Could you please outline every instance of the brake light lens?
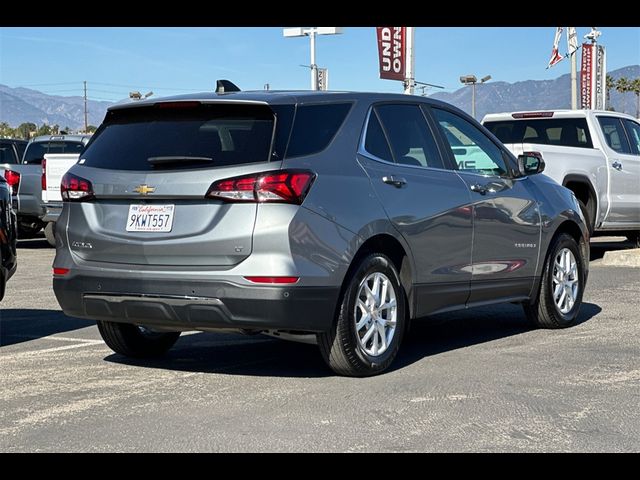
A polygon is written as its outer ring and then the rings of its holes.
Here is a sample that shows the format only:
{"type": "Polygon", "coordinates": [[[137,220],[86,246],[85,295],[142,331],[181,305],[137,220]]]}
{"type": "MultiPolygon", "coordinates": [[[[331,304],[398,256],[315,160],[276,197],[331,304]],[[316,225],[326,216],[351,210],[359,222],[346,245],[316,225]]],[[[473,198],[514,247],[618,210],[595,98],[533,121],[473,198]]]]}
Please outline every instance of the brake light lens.
{"type": "Polygon", "coordinates": [[[66,268],[60,268],[54,267],[53,270],[53,275],[65,275],[69,273],[70,269],[66,268]]]}
{"type": "Polygon", "coordinates": [[[305,170],[280,170],[276,171],[230,178],[217,181],[211,185],[205,197],[209,198],[220,199],[227,202],[280,203],[287,203],[301,205],[316,177],[315,173],[305,170]]]}
{"type": "Polygon", "coordinates": [[[47,190],[46,173],[46,159],[42,159],[42,168],[41,187],[44,192],[45,191],[47,190]]]}
{"type": "Polygon", "coordinates": [[[79,201],[85,201],[94,198],[94,194],[92,185],[90,181],[83,178],[67,172],[62,179],[60,189],[63,200],[68,202],[79,201]]]}
{"type": "Polygon", "coordinates": [[[17,195],[21,176],[20,173],[10,170],[5,170],[4,175],[6,181],[10,188],[12,195],[17,195]]]}
{"type": "Polygon", "coordinates": [[[554,116],[554,112],[552,111],[548,111],[546,112],[522,112],[514,113],[512,114],[512,118],[516,119],[531,118],[549,118],[554,116]]]}
{"type": "Polygon", "coordinates": [[[293,276],[245,276],[244,278],[254,283],[279,284],[292,284],[298,281],[299,277],[293,276]]]}

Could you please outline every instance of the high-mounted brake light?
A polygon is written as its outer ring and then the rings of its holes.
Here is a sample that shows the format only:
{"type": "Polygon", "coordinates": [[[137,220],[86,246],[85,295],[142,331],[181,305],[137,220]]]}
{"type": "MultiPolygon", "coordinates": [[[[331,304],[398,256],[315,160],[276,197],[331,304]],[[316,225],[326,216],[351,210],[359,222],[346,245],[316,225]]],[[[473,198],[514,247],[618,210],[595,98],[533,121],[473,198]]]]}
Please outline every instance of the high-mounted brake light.
{"type": "Polygon", "coordinates": [[[94,198],[94,194],[92,185],[90,181],[83,178],[67,172],[63,177],[61,183],[60,190],[63,201],[71,202],[80,201],[85,201],[94,198]]]}
{"type": "Polygon", "coordinates": [[[514,119],[533,118],[549,118],[554,116],[554,112],[521,112],[517,113],[513,113],[512,116],[514,119]]]}
{"type": "Polygon", "coordinates": [[[316,177],[315,173],[304,170],[281,170],[230,178],[217,181],[212,184],[205,197],[219,199],[229,202],[278,203],[287,203],[301,205],[316,177]]]}
{"type": "Polygon", "coordinates": [[[20,173],[10,170],[4,170],[4,176],[6,181],[10,188],[12,195],[17,195],[21,177],[20,173]]]}

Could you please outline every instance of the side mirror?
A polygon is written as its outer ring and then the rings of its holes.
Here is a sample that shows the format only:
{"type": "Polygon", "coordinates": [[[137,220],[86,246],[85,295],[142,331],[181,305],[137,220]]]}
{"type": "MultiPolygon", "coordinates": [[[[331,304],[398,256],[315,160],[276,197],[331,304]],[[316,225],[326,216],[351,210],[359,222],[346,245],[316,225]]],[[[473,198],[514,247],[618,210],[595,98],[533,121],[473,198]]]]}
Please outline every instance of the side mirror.
{"type": "Polygon", "coordinates": [[[543,172],[545,168],[545,163],[540,152],[525,152],[517,157],[518,168],[520,176],[526,176],[531,175],[538,174],[543,172]]]}

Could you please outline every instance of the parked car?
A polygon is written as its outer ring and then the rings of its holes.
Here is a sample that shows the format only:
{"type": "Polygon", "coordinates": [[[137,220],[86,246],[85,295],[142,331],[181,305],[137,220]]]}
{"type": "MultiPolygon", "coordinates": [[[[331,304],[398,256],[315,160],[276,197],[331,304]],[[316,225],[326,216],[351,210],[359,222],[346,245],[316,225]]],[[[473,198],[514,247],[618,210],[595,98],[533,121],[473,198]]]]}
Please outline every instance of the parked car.
{"type": "Polygon", "coordinates": [[[14,209],[17,213],[18,221],[18,238],[31,238],[47,225],[43,218],[47,212],[42,200],[42,181],[43,177],[42,162],[46,154],[60,153],[74,153],[78,156],[91,136],[85,135],[48,135],[34,138],[28,143],[20,164],[0,164],[0,168],[4,168],[6,178],[10,184],[14,209]]]}
{"type": "Polygon", "coordinates": [[[0,301],[4,297],[6,284],[16,270],[17,266],[16,239],[16,216],[12,208],[10,188],[3,176],[0,176],[0,301]]]}
{"type": "Polygon", "coordinates": [[[579,201],[592,233],[627,236],[636,246],[640,248],[640,123],[630,115],[607,111],[579,110],[560,110],[490,114],[484,117],[483,124],[502,141],[515,156],[525,151],[533,150],[541,152],[546,162],[545,174],[573,191],[579,201]]]}
{"type": "Polygon", "coordinates": [[[521,302],[527,315],[538,327],[568,327],[576,321],[588,273],[588,231],[574,194],[541,173],[545,164],[538,154],[512,155],[489,131],[458,109],[437,100],[394,94],[319,92],[240,92],[221,94],[210,93],[149,100],[111,107],[80,159],[63,177],[61,188],[64,207],[56,228],[57,248],[53,268],[53,289],[65,315],[96,320],[103,339],[116,352],[133,358],[164,354],[185,330],[285,333],[289,337],[314,334],[325,362],[338,374],[356,376],[374,375],[390,367],[410,320],[441,312],[503,302],[521,302]],[[474,158],[484,158],[481,170],[456,163],[467,154],[449,141],[451,135],[464,140],[474,158]]]}

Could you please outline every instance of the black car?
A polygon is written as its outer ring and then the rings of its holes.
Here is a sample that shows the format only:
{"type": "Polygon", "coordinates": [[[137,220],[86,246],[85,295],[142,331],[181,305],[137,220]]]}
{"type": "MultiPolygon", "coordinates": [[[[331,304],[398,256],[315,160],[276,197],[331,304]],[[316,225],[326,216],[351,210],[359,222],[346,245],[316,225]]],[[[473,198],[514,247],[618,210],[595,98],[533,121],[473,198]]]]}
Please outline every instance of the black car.
{"type": "Polygon", "coordinates": [[[16,241],[16,216],[11,205],[11,194],[4,176],[0,174],[0,301],[4,296],[6,284],[17,268],[16,241]]]}

